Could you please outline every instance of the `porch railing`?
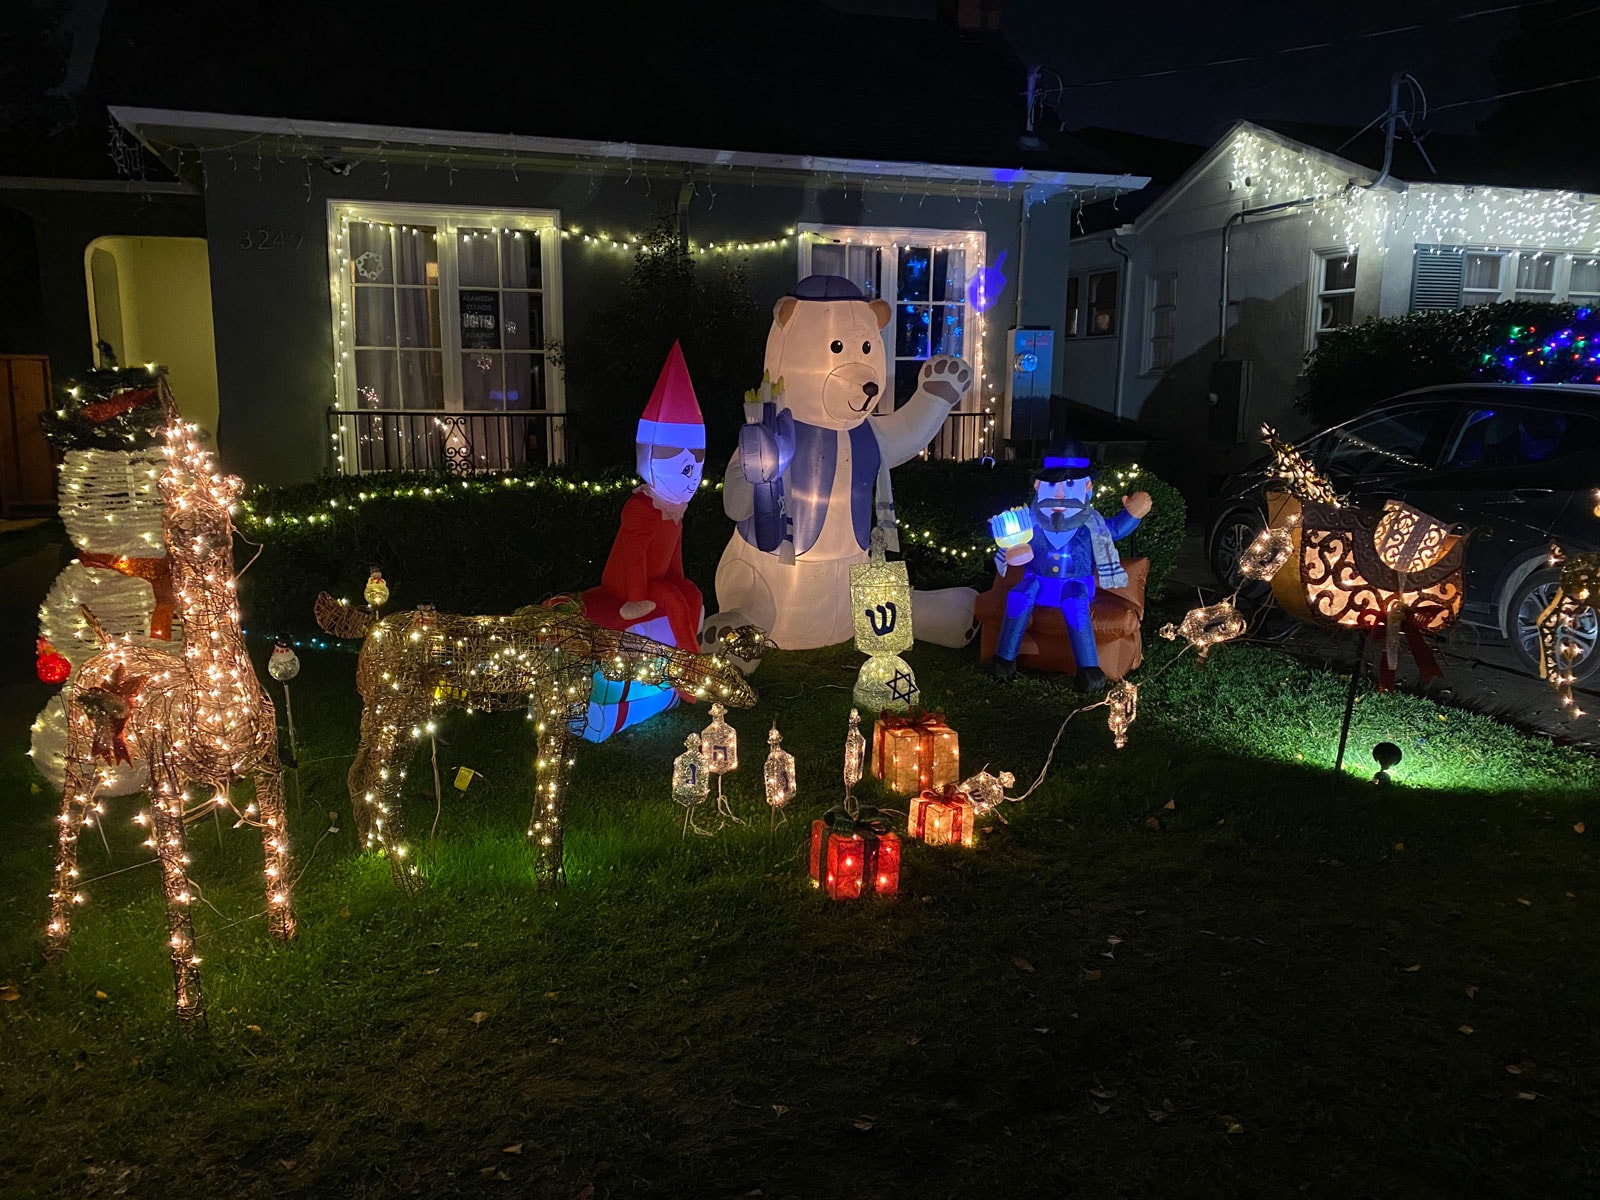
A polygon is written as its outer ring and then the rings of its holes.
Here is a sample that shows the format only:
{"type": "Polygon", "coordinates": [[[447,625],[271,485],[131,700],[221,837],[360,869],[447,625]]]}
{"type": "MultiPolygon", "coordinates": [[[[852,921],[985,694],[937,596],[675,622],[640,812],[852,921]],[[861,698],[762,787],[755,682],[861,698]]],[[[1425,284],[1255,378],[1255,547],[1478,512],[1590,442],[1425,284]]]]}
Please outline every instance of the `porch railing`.
{"type": "Polygon", "coordinates": [[[950,413],[927,449],[925,457],[946,460],[967,461],[994,454],[995,440],[995,419],[992,413],[950,413]]]}
{"type": "Polygon", "coordinates": [[[443,471],[463,475],[567,462],[566,413],[515,411],[459,411],[416,409],[381,410],[329,408],[327,415],[332,474],[364,474],[381,471],[443,471]]]}

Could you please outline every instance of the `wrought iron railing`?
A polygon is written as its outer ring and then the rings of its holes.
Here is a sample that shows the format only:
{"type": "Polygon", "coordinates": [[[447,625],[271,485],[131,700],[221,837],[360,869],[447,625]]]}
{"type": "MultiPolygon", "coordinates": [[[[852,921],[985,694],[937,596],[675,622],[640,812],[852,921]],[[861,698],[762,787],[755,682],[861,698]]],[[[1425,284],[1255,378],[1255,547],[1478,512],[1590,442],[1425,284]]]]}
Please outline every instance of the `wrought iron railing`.
{"type": "Polygon", "coordinates": [[[565,463],[567,456],[565,413],[514,411],[456,411],[415,409],[381,410],[328,409],[331,467],[334,474],[364,474],[380,471],[444,471],[462,475],[565,463]]]}
{"type": "Polygon", "coordinates": [[[958,412],[949,414],[927,449],[925,457],[935,459],[967,461],[994,454],[996,421],[993,414],[980,412],[958,412]]]}

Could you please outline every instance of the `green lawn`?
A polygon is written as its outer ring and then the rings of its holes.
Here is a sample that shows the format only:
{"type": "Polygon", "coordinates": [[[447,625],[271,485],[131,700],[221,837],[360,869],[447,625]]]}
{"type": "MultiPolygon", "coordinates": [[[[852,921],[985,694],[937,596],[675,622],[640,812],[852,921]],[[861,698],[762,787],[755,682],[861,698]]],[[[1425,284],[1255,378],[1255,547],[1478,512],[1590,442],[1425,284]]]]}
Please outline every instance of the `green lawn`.
{"type": "MultiPolygon", "coordinates": [[[[68,960],[46,969],[40,959],[55,800],[30,786],[20,733],[47,693],[35,685],[3,688],[0,975],[20,996],[0,1007],[0,1196],[1128,1196],[1579,1196],[1600,1190],[1595,856],[1597,763],[1465,714],[1404,697],[1362,697],[1347,778],[1329,773],[1345,684],[1270,651],[1233,646],[1197,670],[1187,656],[1146,687],[1127,749],[1113,751],[1101,709],[1070,722],[1046,784],[965,852],[908,846],[898,900],[832,905],[810,887],[802,856],[806,822],[835,800],[855,652],[775,653],[759,671],[760,707],[733,715],[746,763],[729,788],[751,825],[685,841],[667,788],[671,757],[706,714],[684,709],[578,756],[568,826],[569,891],[538,894],[524,841],[533,748],[520,715],[450,717],[440,765],[483,773],[465,797],[448,788],[425,895],[404,900],[380,860],[357,856],[342,783],[357,718],[352,653],[307,651],[294,694],[303,757],[298,941],[274,949],[258,912],[259,844],[249,830],[191,830],[210,1035],[187,1042],[174,1029],[155,871],[146,865],[89,885],[68,960]],[[758,797],[763,735],[775,717],[800,765],[798,811],[772,838],[758,797]],[[1396,788],[1372,785],[1369,748],[1386,737],[1406,750],[1396,788]]],[[[918,647],[911,656],[926,697],[960,731],[967,770],[989,763],[1031,781],[1073,696],[1058,679],[990,684],[967,653],[918,647]]],[[[92,834],[83,841],[85,877],[143,861],[130,800],[111,811],[111,857],[92,834]]],[[[423,862],[434,808],[422,756],[411,774],[407,825],[423,862]]],[[[1173,653],[1156,641],[1147,678],[1173,653]]]]}

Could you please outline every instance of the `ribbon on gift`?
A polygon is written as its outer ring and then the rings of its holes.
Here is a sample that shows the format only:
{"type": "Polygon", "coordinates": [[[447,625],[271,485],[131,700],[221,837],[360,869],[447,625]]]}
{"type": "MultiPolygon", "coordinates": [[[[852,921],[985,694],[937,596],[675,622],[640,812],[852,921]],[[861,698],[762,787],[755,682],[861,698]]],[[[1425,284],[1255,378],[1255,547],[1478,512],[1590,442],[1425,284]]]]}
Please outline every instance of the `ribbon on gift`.
{"type": "Polygon", "coordinates": [[[815,878],[825,886],[828,858],[828,842],[831,837],[859,838],[862,844],[861,895],[876,894],[879,869],[878,857],[881,838],[891,832],[889,823],[880,814],[878,809],[870,806],[859,806],[853,815],[844,808],[829,809],[820,819],[822,835],[817,847],[815,878]]]}
{"type": "Polygon", "coordinates": [[[934,737],[949,728],[942,713],[931,713],[914,707],[907,715],[902,716],[885,711],[881,714],[875,727],[874,761],[877,765],[879,778],[884,778],[888,733],[901,730],[912,730],[918,738],[919,789],[926,780],[935,756],[934,737]]]}
{"type": "Polygon", "coordinates": [[[129,556],[84,552],[78,558],[84,567],[112,570],[126,576],[143,579],[151,585],[155,601],[150,624],[150,637],[157,640],[171,641],[176,598],[171,572],[171,564],[167,557],[134,558],[129,556]]]}
{"type": "Polygon", "coordinates": [[[1357,627],[1370,637],[1382,641],[1383,647],[1380,663],[1378,690],[1385,693],[1393,690],[1402,637],[1418,667],[1422,683],[1443,676],[1443,669],[1428,643],[1423,632],[1428,622],[1438,610],[1436,606],[1411,606],[1397,598],[1387,608],[1363,610],[1359,615],[1357,627]]]}

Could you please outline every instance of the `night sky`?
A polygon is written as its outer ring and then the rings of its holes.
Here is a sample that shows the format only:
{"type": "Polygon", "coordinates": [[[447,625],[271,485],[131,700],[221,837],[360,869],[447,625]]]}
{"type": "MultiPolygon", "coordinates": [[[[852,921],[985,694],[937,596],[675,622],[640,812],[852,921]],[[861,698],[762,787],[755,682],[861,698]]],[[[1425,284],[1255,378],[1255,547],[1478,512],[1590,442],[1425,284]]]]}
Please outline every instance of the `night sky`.
{"type": "MultiPolygon", "coordinates": [[[[1362,125],[1386,108],[1390,75],[1407,68],[1422,82],[1432,106],[1494,95],[1499,89],[1489,67],[1495,44],[1515,27],[1515,12],[1497,13],[1461,21],[1461,14],[1505,6],[1509,0],[1342,0],[1338,5],[1303,0],[1008,0],[1002,6],[1003,28],[1026,61],[1052,67],[1068,85],[1076,85],[1179,67],[1178,75],[1091,86],[1069,86],[1057,106],[1066,127],[1105,126],[1205,144],[1237,117],[1362,125]],[[1208,68],[1198,63],[1261,54],[1269,57],[1208,68]],[[1275,51],[1322,41],[1332,46],[1284,56],[1275,51]],[[1416,24],[1420,28],[1382,37],[1362,37],[1376,31],[1416,24]]],[[[936,0],[829,0],[835,7],[850,11],[912,16],[932,16],[936,0]]],[[[1433,129],[1468,133],[1494,106],[1491,103],[1445,110],[1430,120],[1433,129]]]]}

